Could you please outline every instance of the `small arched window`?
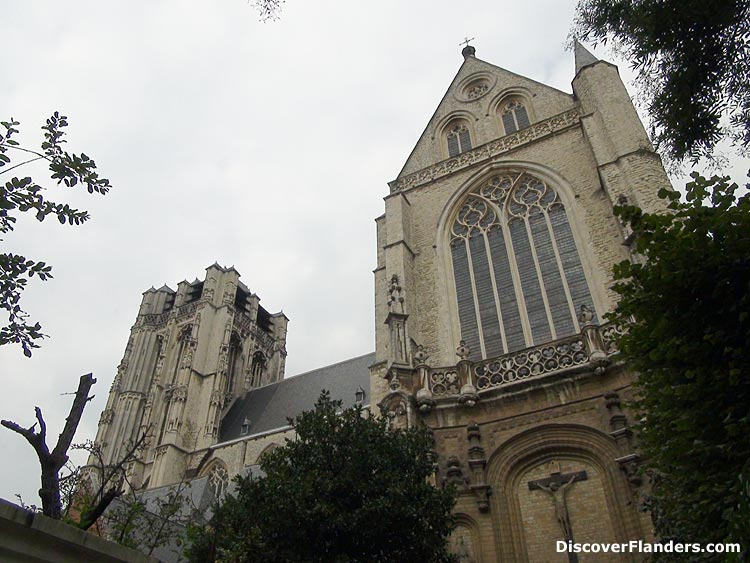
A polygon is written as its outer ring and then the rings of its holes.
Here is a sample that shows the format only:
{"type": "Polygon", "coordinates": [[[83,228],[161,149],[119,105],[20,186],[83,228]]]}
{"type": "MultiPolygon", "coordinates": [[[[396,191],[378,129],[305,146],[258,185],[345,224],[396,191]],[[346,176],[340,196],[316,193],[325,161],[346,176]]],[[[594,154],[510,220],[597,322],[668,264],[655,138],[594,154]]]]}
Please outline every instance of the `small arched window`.
{"type": "Polygon", "coordinates": [[[262,352],[258,351],[253,356],[251,370],[251,387],[256,388],[260,386],[262,381],[262,377],[265,370],[266,365],[266,361],[265,357],[262,352]]]}
{"type": "Polygon", "coordinates": [[[242,353],[242,348],[239,336],[235,333],[233,333],[230,340],[227,362],[227,382],[226,393],[233,393],[236,379],[236,375],[240,372],[241,357],[242,353]]]}
{"type": "Polygon", "coordinates": [[[453,157],[459,154],[467,151],[472,148],[470,131],[465,123],[457,123],[449,128],[446,137],[449,157],[453,157]]]}
{"type": "Polygon", "coordinates": [[[525,171],[510,171],[492,177],[472,190],[459,209],[451,226],[450,246],[461,336],[471,348],[471,359],[491,358],[530,346],[545,343],[580,332],[576,311],[585,304],[591,311],[595,310],[566,210],[556,191],[544,182],[525,171]]]}
{"type": "Polygon", "coordinates": [[[530,121],[527,109],[521,101],[517,100],[512,100],[504,105],[501,114],[501,116],[506,135],[527,127],[530,125],[530,121]]]}

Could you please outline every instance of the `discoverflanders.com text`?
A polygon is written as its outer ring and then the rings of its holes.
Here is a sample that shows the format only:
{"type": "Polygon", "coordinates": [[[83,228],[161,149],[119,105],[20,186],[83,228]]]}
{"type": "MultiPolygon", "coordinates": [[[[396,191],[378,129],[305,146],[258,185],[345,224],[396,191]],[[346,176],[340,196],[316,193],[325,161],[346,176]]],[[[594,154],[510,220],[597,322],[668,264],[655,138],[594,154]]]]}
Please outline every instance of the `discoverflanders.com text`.
{"type": "Polygon", "coordinates": [[[709,544],[703,545],[696,543],[679,543],[671,540],[663,543],[650,543],[639,540],[632,540],[626,543],[575,543],[571,541],[558,540],[556,544],[556,552],[561,553],[699,553],[703,552],[710,553],[741,553],[740,544],[709,544]]]}

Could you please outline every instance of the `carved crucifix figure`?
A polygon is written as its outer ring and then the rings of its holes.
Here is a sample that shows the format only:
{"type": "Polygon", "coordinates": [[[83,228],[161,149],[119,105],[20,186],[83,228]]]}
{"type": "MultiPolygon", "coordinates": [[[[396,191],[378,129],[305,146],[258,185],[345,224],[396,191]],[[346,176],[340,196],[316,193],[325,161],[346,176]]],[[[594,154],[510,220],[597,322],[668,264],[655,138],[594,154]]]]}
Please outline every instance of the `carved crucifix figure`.
{"type": "MultiPolygon", "coordinates": [[[[572,542],[573,537],[569,513],[566,500],[566,494],[574,482],[587,480],[587,476],[586,471],[581,471],[565,474],[561,473],[559,462],[551,462],[552,469],[549,477],[528,482],[529,490],[541,490],[550,495],[554,505],[555,515],[559,524],[565,540],[572,542]]],[[[577,557],[575,553],[568,552],[568,559],[572,563],[577,562],[577,557]]]]}

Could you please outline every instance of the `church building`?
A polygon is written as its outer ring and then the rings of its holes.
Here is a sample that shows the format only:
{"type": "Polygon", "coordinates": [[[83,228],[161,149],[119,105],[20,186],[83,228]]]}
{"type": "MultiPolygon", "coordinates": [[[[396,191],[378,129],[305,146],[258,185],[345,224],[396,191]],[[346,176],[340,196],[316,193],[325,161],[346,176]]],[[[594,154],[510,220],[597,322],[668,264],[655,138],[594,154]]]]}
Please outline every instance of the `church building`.
{"type": "Polygon", "coordinates": [[[287,316],[266,311],[235,269],[210,265],[204,279],[146,291],[95,438],[109,462],[149,427],[153,435],[140,460],[130,468],[132,484],[147,491],[191,479],[203,501],[224,493],[232,476],[253,470],[263,455],[292,434],[286,419],[312,407],[322,388],[349,406],[359,402],[401,427],[425,424],[433,431],[438,459],[434,485],[454,484],[458,491],[452,547],[462,563],[506,561],[606,561],[600,555],[556,553],[556,541],[619,543],[651,537],[650,516],[639,510],[642,487],[626,401],[632,397],[633,372],[619,360],[615,337],[623,328],[606,322],[606,313],[614,309],[612,267],[630,256],[630,234],[613,213],[614,205],[629,203],[651,212],[663,209],[656,192],[671,185],[614,65],[597,59],[576,42],[572,95],[478,59],[472,46],[463,48],[463,62],[403,167],[384,194],[385,212],[378,217],[375,277],[375,352],[285,379],[287,316]]]}

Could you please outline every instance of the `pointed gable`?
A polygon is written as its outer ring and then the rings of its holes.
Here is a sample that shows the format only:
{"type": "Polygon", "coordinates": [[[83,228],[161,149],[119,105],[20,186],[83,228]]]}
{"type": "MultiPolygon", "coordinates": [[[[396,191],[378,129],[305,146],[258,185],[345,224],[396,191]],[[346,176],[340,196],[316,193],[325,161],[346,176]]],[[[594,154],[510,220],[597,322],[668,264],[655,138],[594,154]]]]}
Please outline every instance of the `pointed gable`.
{"type": "Polygon", "coordinates": [[[472,49],[464,52],[465,59],[399,174],[398,179],[465,151],[468,143],[473,149],[505,135],[508,126],[519,129],[561,113],[574,107],[573,97],[569,94],[476,58],[472,49]],[[527,122],[522,115],[503,120],[502,113],[507,104],[516,98],[527,106],[527,122]]]}

